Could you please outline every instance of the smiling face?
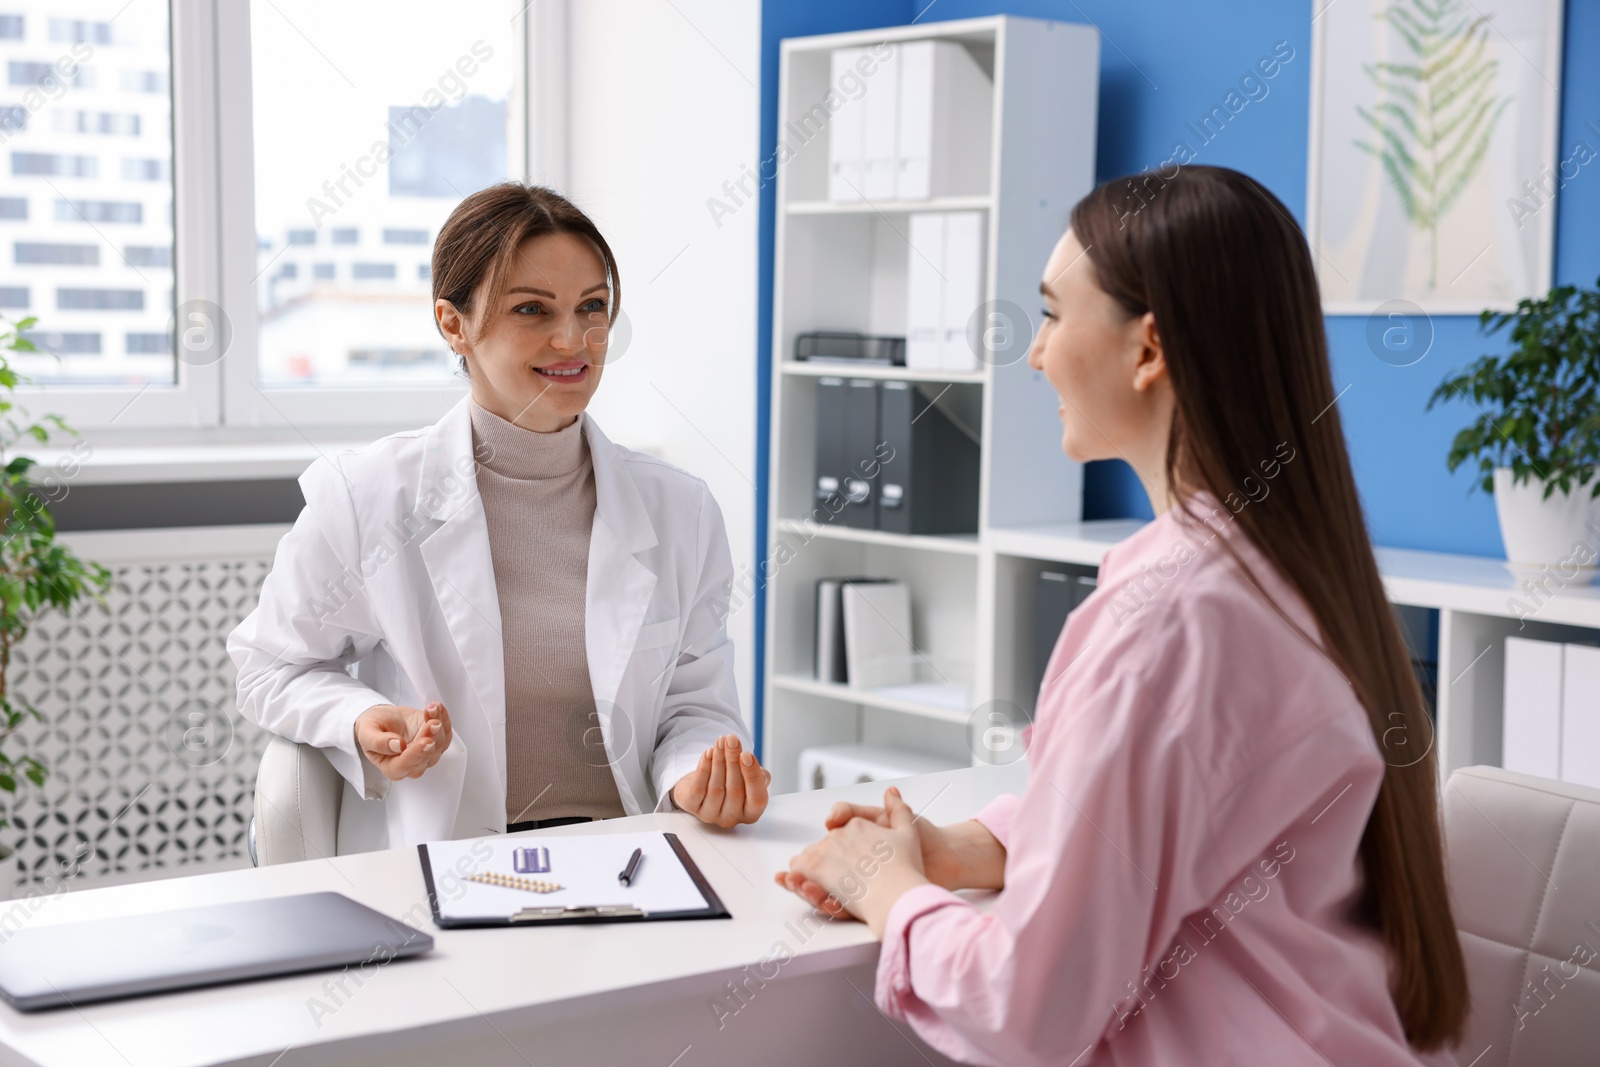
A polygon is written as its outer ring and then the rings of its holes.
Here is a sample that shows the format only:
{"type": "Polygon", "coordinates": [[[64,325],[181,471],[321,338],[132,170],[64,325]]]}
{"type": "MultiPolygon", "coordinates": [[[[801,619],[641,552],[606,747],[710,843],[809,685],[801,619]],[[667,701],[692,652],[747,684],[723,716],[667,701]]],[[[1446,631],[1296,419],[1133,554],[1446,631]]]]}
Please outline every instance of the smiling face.
{"type": "MultiPolygon", "coordinates": [[[[1058,413],[1063,425],[1062,451],[1078,462],[1121,457],[1131,464],[1150,490],[1162,471],[1173,408],[1172,391],[1152,313],[1131,316],[1097,281],[1093,265],[1070,229],[1058,242],[1047,263],[1041,285],[1044,319],[1029,351],[1029,365],[1042,372],[1061,398],[1058,413]]],[[[1154,492],[1151,501],[1161,507],[1154,492]]]]}
{"type": "Polygon", "coordinates": [[[553,233],[527,239],[521,246],[506,279],[506,292],[491,302],[484,284],[474,296],[472,313],[464,317],[447,299],[435,301],[438,325],[453,349],[467,359],[473,399],[488,411],[527,429],[551,433],[571,424],[589,404],[603,371],[609,338],[610,298],[604,263],[598,250],[584,237],[567,233],[553,233]]]}

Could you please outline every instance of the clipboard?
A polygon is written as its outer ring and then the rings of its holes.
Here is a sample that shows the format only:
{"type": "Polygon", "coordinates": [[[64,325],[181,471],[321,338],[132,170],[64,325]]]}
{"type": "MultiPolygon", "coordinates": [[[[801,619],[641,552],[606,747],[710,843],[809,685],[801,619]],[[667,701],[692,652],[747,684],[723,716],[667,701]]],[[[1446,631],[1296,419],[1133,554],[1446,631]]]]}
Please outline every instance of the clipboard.
{"type": "Polygon", "coordinates": [[[418,855],[433,921],[439,928],[459,928],[732,918],[675,833],[648,831],[635,833],[546,836],[527,834],[418,844],[418,855]],[[644,854],[636,876],[628,886],[619,885],[617,877],[636,847],[644,854]],[[533,854],[543,865],[529,868],[524,862],[533,854]],[[521,885],[537,885],[546,891],[530,891],[521,885]]]}

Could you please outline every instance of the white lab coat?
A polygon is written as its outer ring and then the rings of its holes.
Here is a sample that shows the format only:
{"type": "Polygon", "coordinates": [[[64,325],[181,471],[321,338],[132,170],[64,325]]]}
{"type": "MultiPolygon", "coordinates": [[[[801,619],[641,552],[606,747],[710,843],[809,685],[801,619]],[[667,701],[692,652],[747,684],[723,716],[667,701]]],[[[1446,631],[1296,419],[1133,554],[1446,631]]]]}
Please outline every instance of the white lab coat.
{"type": "MultiPolygon", "coordinates": [[[[299,479],[307,505],[279,546],[257,607],[230,635],[227,648],[237,668],[240,715],[279,735],[320,748],[346,781],[339,828],[339,851],[353,852],[503,831],[506,824],[505,687],[499,609],[484,512],[476,481],[468,398],[433,425],[318,461],[299,479]],[[360,753],[352,731],[357,716],[377,703],[420,707],[436,699],[447,707],[455,730],[451,745],[421,777],[390,782],[360,753]]],[[[583,428],[592,458],[597,502],[589,550],[585,641],[599,727],[623,807],[630,814],[667,808],[669,791],[720,734],[737,734],[749,746],[734,682],[734,650],[725,628],[733,574],[723,517],[704,482],[664,462],[612,443],[586,413],[583,428]]]]}

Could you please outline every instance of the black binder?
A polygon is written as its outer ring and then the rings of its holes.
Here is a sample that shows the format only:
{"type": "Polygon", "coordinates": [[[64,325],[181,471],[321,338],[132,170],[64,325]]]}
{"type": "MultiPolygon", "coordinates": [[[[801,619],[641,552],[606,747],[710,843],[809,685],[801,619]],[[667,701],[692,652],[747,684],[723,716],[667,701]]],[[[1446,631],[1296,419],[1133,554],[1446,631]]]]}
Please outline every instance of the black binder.
{"type": "Polygon", "coordinates": [[[848,379],[843,393],[842,416],[842,436],[845,464],[844,476],[841,484],[845,503],[837,521],[846,526],[868,529],[875,528],[877,488],[881,473],[878,469],[878,446],[880,439],[878,423],[878,383],[869,379],[848,379]]]}
{"type": "Polygon", "coordinates": [[[980,446],[913,382],[885,381],[880,391],[879,431],[886,448],[881,472],[877,513],[879,530],[904,534],[952,534],[977,532],[978,521],[980,446]]]}
{"type": "Polygon", "coordinates": [[[1034,640],[1035,676],[1042,680],[1052,653],[1071,611],[1080,605],[1095,590],[1097,578],[1087,574],[1046,570],[1039,572],[1036,580],[1034,604],[1034,640]]]}
{"type": "Polygon", "coordinates": [[[844,395],[846,387],[844,378],[827,376],[817,379],[815,414],[816,418],[815,473],[813,484],[812,517],[819,522],[833,522],[843,509],[843,480],[848,463],[844,458],[844,395]]]}

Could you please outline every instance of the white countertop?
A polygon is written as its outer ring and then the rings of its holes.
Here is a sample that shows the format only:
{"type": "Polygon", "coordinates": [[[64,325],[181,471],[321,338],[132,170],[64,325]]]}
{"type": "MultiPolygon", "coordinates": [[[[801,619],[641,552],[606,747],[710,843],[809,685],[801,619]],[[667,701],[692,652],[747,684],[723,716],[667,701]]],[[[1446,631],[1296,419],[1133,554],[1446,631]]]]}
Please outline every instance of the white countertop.
{"type": "MultiPolygon", "coordinates": [[[[667,997],[716,996],[754,962],[770,959],[780,940],[794,953],[781,972],[788,978],[875,962],[878,944],[862,923],[829,921],[803,939],[796,933],[810,908],[771,880],[796,851],[822,834],[821,818],[835,800],[878,801],[881,783],[776,796],[758,824],[722,831],[681,814],[653,814],[540,832],[544,834],[621,832],[654,829],[676,832],[730,912],[733,919],[500,929],[444,930],[425,924],[436,945],[427,955],[382,966],[329,1013],[313,1017],[312,999],[327,1003],[330,971],[28,1014],[0,1005],[0,1064],[63,1067],[91,1064],[176,1065],[255,1062],[265,1066],[292,1048],[279,1067],[351,1057],[374,1060],[453,1031],[512,1030],[599,1012],[640,1011],[667,997]]],[[[0,924],[45,924],[309,891],[334,890],[396,918],[427,902],[415,848],[64,893],[0,903],[0,924]]],[[[1026,781],[1025,764],[934,773],[898,783],[911,806],[940,824],[968,818],[999,792],[1020,792],[1026,781]]],[[[702,1012],[700,1026],[711,1027],[712,1015],[702,1012]]],[[[678,1051],[663,1049],[661,1067],[678,1051]]]]}
{"type": "MultiPolygon", "coordinates": [[[[1388,598],[1394,603],[1512,618],[1535,617],[1542,621],[1600,628],[1600,585],[1577,580],[1563,582],[1553,569],[1529,582],[1529,576],[1512,570],[1503,559],[1379,546],[1373,548],[1388,598]]],[[[1106,551],[1140,530],[1145,523],[1135,518],[996,528],[988,534],[993,549],[1001,554],[1098,567],[1106,551]]]]}

